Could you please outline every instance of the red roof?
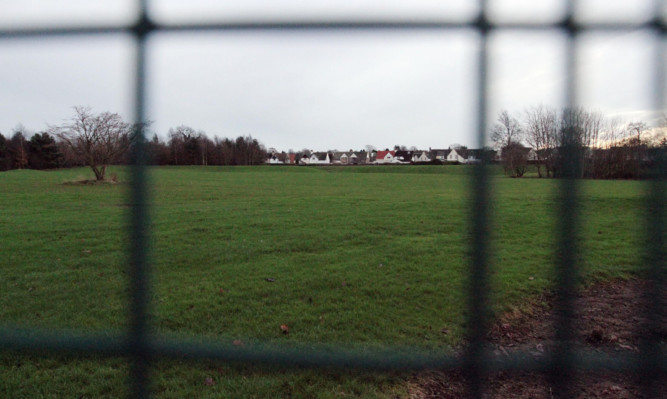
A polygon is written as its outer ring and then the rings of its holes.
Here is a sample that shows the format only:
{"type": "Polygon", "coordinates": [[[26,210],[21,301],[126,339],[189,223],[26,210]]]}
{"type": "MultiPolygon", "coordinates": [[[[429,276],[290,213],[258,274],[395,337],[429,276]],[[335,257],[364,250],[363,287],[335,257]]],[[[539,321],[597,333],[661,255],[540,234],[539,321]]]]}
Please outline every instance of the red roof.
{"type": "Polygon", "coordinates": [[[378,151],[377,154],[376,159],[383,159],[388,155],[386,154],[391,154],[393,158],[395,155],[395,151],[391,150],[393,151],[378,151]]]}

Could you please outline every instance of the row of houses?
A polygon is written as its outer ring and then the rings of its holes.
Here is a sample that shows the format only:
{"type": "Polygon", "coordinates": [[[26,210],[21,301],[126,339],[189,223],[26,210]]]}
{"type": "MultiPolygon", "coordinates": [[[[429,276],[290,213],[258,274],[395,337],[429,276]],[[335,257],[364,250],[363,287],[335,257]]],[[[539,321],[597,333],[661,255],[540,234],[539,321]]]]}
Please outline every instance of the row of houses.
{"type": "Polygon", "coordinates": [[[268,155],[267,163],[272,164],[307,165],[356,165],[389,164],[413,164],[439,162],[446,162],[466,164],[480,162],[484,153],[488,152],[492,160],[496,157],[496,152],[489,149],[483,149],[452,148],[446,149],[412,150],[356,151],[338,152],[340,151],[321,152],[307,151],[299,153],[290,153],[271,151],[268,155]]]}

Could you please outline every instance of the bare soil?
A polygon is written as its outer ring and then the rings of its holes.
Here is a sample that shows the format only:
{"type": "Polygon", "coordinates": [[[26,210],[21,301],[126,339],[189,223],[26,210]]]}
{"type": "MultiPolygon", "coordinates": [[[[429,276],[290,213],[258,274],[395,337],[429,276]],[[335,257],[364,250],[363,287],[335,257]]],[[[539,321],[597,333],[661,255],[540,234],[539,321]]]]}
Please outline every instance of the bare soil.
{"type": "MultiPolygon", "coordinates": [[[[643,327],[642,306],[646,300],[644,295],[649,286],[649,282],[634,279],[600,283],[581,291],[576,299],[575,344],[594,351],[604,351],[608,353],[638,353],[640,344],[647,334],[643,327]]],[[[541,356],[553,346],[553,312],[551,306],[535,305],[522,312],[513,312],[503,316],[491,329],[488,340],[497,356],[517,350],[527,351],[535,356],[541,356]]],[[[656,397],[667,397],[667,379],[664,374],[658,378],[652,393],[647,394],[640,382],[638,373],[588,373],[575,373],[571,393],[573,398],[652,399],[656,397]]],[[[486,378],[484,398],[554,398],[549,381],[545,375],[537,372],[496,372],[486,378]]],[[[417,375],[411,385],[411,397],[415,399],[440,398],[465,398],[467,394],[466,379],[460,371],[448,372],[431,371],[417,375]]],[[[663,348],[667,334],[667,324],[663,319],[655,332],[663,348]]],[[[546,303],[551,303],[553,299],[548,297],[546,303]]]]}

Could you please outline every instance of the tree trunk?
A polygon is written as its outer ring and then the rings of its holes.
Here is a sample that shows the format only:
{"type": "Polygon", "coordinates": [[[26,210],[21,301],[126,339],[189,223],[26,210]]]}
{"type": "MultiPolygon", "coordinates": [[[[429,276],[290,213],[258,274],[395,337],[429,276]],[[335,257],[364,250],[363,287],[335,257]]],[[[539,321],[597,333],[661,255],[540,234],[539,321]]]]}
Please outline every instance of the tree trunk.
{"type": "Polygon", "coordinates": [[[538,177],[541,178],[542,178],[541,165],[541,161],[538,160],[536,164],[537,166],[538,177]]]}
{"type": "Polygon", "coordinates": [[[101,181],[104,180],[106,169],[106,165],[104,165],[100,168],[99,169],[96,165],[92,165],[90,166],[94,173],[97,181],[101,181]]]}

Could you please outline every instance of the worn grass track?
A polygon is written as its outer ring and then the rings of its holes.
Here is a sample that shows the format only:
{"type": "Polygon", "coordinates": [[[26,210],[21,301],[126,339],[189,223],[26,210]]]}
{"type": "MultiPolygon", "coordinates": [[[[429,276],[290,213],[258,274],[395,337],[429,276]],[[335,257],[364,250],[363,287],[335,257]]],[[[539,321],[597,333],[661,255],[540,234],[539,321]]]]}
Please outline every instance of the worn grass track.
{"type": "MultiPolygon", "coordinates": [[[[216,167],[151,168],[151,203],[152,325],[157,333],[207,337],[232,342],[324,343],[362,349],[392,346],[413,346],[444,351],[460,343],[464,332],[466,271],[469,251],[469,169],[464,166],[435,167],[292,168],[282,167],[219,168],[216,167]],[[290,334],[281,334],[280,324],[289,325],[290,334]]],[[[0,236],[2,240],[0,264],[0,322],[25,326],[119,331],[127,326],[127,224],[128,210],[126,169],[114,168],[122,183],[113,185],[63,185],[89,175],[86,169],[0,172],[0,236]]],[[[500,313],[536,298],[552,284],[557,180],[509,179],[493,170],[492,307],[500,313]]],[[[162,361],[154,367],[153,391],[158,398],[185,397],[388,397],[404,394],[403,376],[395,374],[358,374],[327,371],[270,372],[246,366],[162,361]]],[[[627,276],[639,270],[642,183],[629,181],[582,181],[580,240],[583,281],[627,276]]],[[[122,359],[101,360],[61,357],[39,358],[5,352],[0,358],[0,397],[120,397],[127,391],[124,382],[127,368],[122,359]]]]}

